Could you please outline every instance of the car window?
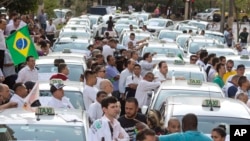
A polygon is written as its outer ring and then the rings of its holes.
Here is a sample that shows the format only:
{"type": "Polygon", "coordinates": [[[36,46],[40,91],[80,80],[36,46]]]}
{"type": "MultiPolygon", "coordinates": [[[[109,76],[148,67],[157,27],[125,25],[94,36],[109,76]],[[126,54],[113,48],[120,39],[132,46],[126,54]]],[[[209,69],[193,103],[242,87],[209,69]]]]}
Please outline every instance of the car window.
{"type": "Polygon", "coordinates": [[[207,96],[211,95],[211,97],[222,97],[222,94],[218,92],[207,91],[191,90],[182,90],[184,89],[178,90],[162,89],[158,92],[160,93],[156,95],[157,97],[156,96],[156,101],[154,101],[153,109],[159,110],[159,109],[161,105],[166,99],[167,97],[172,96],[182,96],[180,95],[188,96],[186,95],[195,96],[193,95],[198,96],[207,96]]]}
{"type": "MultiPolygon", "coordinates": [[[[84,70],[83,65],[71,64],[67,64],[68,68],[69,68],[69,72],[68,79],[72,81],[79,81],[81,74],[85,73],[84,72],[84,70]]],[[[57,69],[58,68],[53,65],[55,64],[39,64],[37,65],[38,69],[38,73],[41,74],[45,73],[48,74],[54,74],[58,72],[57,69]]],[[[49,81],[49,78],[48,79],[49,81]]]]}
{"type": "Polygon", "coordinates": [[[179,54],[183,55],[182,51],[180,49],[176,48],[177,49],[173,48],[159,48],[151,46],[150,47],[144,48],[142,55],[143,54],[147,52],[155,53],[160,54],[166,55],[168,53],[172,53],[176,56],[179,54]]]}
{"type": "Polygon", "coordinates": [[[54,44],[53,49],[54,52],[61,52],[65,49],[69,49],[80,50],[87,50],[85,51],[89,50],[87,48],[89,45],[89,43],[84,43],[68,42],[58,42],[54,44]]]}
{"type": "MultiPolygon", "coordinates": [[[[203,116],[199,116],[198,114],[197,118],[199,119],[198,122],[198,130],[206,134],[211,134],[212,129],[216,127],[218,127],[218,125],[222,125],[221,124],[226,126],[226,133],[229,134],[230,129],[230,125],[248,125],[250,124],[250,120],[248,119],[237,118],[231,117],[225,117],[203,116]]],[[[178,116],[172,115],[177,118],[181,121],[181,120],[183,117],[184,116],[176,115],[178,116]]]]}
{"type": "Polygon", "coordinates": [[[52,125],[48,123],[47,125],[39,124],[2,124],[0,125],[0,129],[1,131],[5,131],[5,134],[0,134],[0,138],[3,139],[8,138],[8,140],[12,140],[22,141],[26,140],[27,141],[39,141],[37,140],[44,141],[69,141],[73,139],[76,141],[86,141],[86,136],[84,132],[86,130],[82,127],[80,126],[76,126],[56,125],[52,125]]]}
{"type": "MultiPolygon", "coordinates": [[[[74,108],[77,109],[85,110],[83,99],[83,94],[81,92],[77,91],[70,91],[64,90],[64,96],[69,99],[74,108]]],[[[42,105],[45,106],[52,96],[51,92],[48,90],[40,90],[40,96],[39,100],[40,100],[42,105]]]]}
{"type": "Polygon", "coordinates": [[[178,32],[173,32],[169,31],[171,32],[160,32],[158,38],[159,39],[164,39],[165,38],[175,40],[178,35],[183,34],[178,32]]]}

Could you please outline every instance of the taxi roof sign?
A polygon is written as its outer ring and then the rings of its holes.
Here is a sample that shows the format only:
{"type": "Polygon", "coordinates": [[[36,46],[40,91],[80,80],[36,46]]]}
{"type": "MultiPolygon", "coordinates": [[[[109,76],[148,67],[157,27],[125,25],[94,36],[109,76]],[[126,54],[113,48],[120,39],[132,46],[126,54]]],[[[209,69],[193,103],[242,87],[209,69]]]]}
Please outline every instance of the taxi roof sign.
{"type": "Polygon", "coordinates": [[[51,85],[58,84],[64,84],[62,79],[51,79],[50,82],[51,85]]]}
{"type": "Polygon", "coordinates": [[[211,99],[205,99],[204,101],[203,99],[202,106],[203,107],[220,107],[220,101],[219,100],[211,99]]]}
{"type": "Polygon", "coordinates": [[[35,114],[38,115],[55,115],[55,113],[54,108],[50,107],[38,107],[36,110],[35,114]]]}
{"type": "Polygon", "coordinates": [[[244,59],[249,59],[249,56],[247,55],[243,55],[239,58],[244,59]]]}
{"type": "Polygon", "coordinates": [[[189,79],[188,82],[189,85],[202,85],[202,81],[197,79],[189,79]]]}

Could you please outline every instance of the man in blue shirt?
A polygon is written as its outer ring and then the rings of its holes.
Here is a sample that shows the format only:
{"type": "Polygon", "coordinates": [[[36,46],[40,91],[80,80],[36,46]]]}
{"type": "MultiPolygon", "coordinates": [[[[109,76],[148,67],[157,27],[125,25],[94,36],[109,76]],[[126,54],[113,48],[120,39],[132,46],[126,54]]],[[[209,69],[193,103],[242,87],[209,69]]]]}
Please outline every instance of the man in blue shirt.
{"type": "Polygon", "coordinates": [[[189,113],[184,116],[182,120],[182,128],[183,132],[181,133],[175,133],[167,135],[159,136],[159,141],[212,141],[212,139],[197,130],[198,122],[197,116],[195,114],[189,113]]]}

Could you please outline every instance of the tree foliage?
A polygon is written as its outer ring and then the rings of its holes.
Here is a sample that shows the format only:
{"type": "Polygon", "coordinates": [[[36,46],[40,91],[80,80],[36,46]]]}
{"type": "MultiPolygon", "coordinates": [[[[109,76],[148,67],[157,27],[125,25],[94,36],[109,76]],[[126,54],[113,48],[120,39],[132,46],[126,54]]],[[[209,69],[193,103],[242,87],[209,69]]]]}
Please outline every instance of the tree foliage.
{"type": "Polygon", "coordinates": [[[48,18],[53,18],[54,17],[54,13],[53,10],[57,8],[61,8],[63,7],[59,5],[60,3],[56,0],[44,0],[44,7],[46,14],[47,12],[48,18]]]}
{"type": "Polygon", "coordinates": [[[13,12],[13,11],[17,12],[21,14],[25,14],[36,11],[36,10],[38,7],[38,0],[11,0],[11,3],[8,3],[8,6],[6,2],[6,5],[5,5],[7,9],[11,12],[13,12]]]}

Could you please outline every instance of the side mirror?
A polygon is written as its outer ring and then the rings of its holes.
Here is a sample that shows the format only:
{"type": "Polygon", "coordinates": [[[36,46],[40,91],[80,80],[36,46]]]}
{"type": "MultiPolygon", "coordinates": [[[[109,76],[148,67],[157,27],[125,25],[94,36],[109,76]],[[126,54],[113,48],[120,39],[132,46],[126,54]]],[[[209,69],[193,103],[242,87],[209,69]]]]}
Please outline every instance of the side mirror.
{"type": "Polygon", "coordinates": [[[142,114],[146,115],[148,108],[148,106],[144,106],[146,105],[142,106],[141,110],[142,114]]]}

